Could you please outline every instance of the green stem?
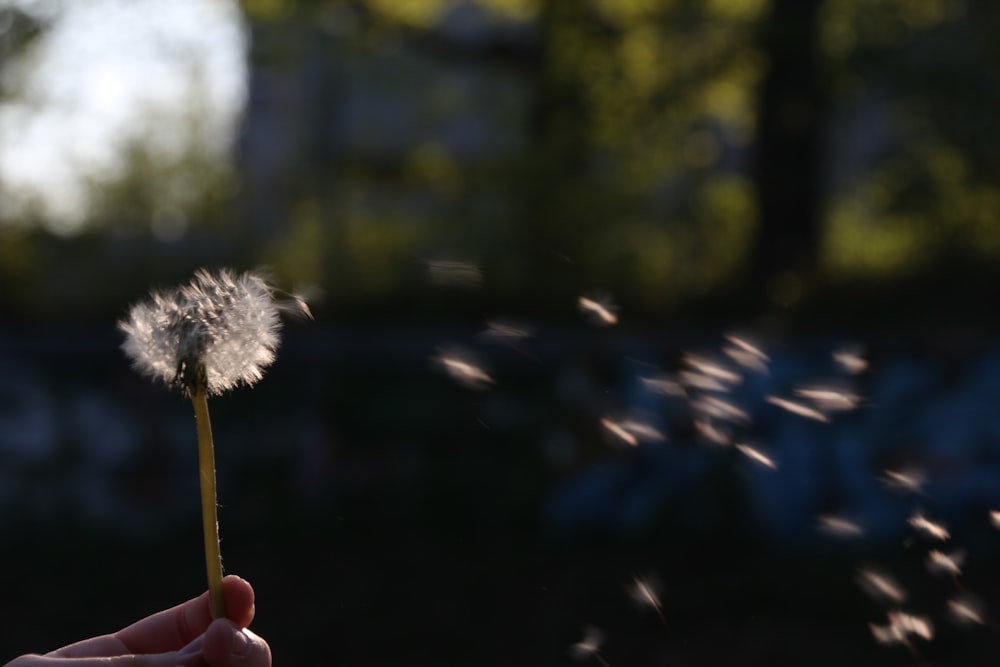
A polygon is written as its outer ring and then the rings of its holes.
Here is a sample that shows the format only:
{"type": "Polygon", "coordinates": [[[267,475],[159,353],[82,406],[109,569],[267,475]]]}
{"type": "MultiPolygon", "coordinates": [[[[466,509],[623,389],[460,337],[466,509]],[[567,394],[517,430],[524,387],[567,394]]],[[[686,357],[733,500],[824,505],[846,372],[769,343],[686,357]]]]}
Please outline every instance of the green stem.
{"type": "Polygon", "coordinates": [[[201,498],[205,553],[212,618],[221,618],[226,616],[225,604],[222,585],[223,573],[217,511],[216,476],[215,472],[214,447],[205,386],[203,382],[198,382],[192,397],[197,425],[201,498]]]}

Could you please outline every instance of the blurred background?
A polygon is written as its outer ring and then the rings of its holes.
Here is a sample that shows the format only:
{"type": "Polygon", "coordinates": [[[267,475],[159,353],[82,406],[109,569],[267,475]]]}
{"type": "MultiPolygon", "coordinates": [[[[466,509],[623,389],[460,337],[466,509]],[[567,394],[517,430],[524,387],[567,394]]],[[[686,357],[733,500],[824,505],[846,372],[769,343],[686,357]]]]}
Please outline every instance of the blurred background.
{"type": "MultiPolygon", "coordinates": [[[[989,0],[180,0],[0,0],[0,660],[105,633],[204,589],[193,417],[184,400],[130,371],[115,322],[152,287],[177,285],[202,266],[266,267],[281,287],[307,295],[316,321],[288,323],[277,361],[260,385],[213,400],[224,564],[257,587],[257,631],[271,642],[276,663],[574,665],[573,645],[601,630],[600,657],[615,667],[674,665],[993,665],[1000,643],[991,615],[1000,605],[1000,533],[989,512],[1000,509],[1000,346],[997,342],[1000,265],[999,5],[989,0]],[[933,622],[934,637],[880,645],[878,630],[895,607],[933,622]],[[934,543],[913,513],[947,525],[949,539],[934,543]],[[961,574],[926,566],[934,548],[953,559],[961,574]],[[658,600],[633,600],[637,582],[648,583],[658,600]],[[871,590],[876,574],[907,596],[871,590]]],[[[581,649],[581,665],[601,662],[581,649]]]]}

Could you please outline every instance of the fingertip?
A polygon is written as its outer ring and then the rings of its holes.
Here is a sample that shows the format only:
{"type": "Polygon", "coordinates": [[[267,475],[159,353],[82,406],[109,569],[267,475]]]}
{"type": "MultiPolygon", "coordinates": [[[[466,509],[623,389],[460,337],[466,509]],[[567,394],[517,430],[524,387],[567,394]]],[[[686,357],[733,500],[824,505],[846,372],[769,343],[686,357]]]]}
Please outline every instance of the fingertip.
{"type": "Polygon", "coordinates": [[[228,619],[218,619],[210,625],[204,636],[203,655],[208,664],[214,667],[271,667],[271,655],[269,646],[262,638],[246,628],[241,628],[228,619]]]}
{"type": "Polygon", "coordinates": [[[246,627],[253,621],[255,610],[255,596],[253,588],[248,581],[236,575],[226,575],[223,580],[223,588],[226,604],[226,617],[240,627],[246,627]]]}

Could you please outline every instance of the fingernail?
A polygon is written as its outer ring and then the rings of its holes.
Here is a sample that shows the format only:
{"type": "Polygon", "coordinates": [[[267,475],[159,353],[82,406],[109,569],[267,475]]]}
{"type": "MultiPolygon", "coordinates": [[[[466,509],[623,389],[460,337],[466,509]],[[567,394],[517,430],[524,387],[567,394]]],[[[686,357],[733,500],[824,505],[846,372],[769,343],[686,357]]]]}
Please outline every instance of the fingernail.
{"type": "Polygon", "coordinates": [[[250,640],[249,638],[242,629],[238,629],[234,634],[230,651],[232,656],[237,657],[244,657],[248,654],[250,645],[250,640]]]}

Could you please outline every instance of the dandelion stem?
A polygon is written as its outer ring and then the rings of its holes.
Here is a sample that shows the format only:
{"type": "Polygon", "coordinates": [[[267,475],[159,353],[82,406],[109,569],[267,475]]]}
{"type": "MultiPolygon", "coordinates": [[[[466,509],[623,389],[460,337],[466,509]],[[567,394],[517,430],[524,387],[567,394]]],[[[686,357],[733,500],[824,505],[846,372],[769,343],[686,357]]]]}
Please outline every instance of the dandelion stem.
{"type": "Polygon", "coordinates": [[[200,481],[205,554],[212,618],[226,617],[226,612],[222,584],[223,575],[217,511],[216,477],[213,440],[207,400],[207,393],[204,381],[197,381],[191,397],[195,412],[198,440],[200,481]]]}

